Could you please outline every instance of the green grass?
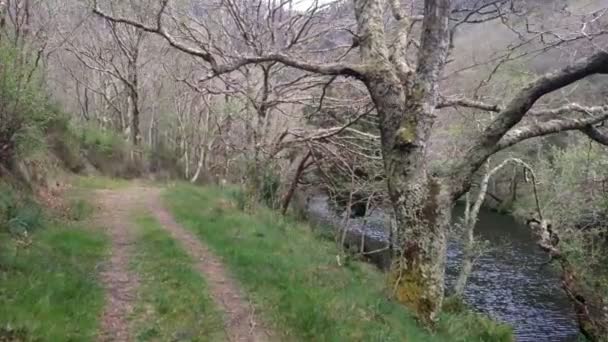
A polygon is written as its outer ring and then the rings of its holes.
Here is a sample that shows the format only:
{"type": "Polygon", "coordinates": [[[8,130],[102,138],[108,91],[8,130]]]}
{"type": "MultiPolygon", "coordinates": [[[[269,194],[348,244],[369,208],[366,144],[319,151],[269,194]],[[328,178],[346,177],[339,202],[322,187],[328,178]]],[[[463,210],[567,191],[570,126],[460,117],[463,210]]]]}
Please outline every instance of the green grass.
{"type": "Polygon", "coordinates": [[[247,291],[251,299],[267,321],[274,325],[275,331],[283,334],[281,340],[313,341],[511,341],[511,329],[474,314],[444,314],[434,334],[420,327],[408,312],[401,306],[388,300],[385,291],[385,277],[370,265],[352,261],[342,268],[338,266],[336,260],[337,251],[333,243],[318,239],[308,226],[286,219],[264,208],[259,208],[254,215],[243,213],[230,203],[225,192],[215,188],[195,188],[182,183],[169,189],[164,195],[166,202],[179,222],[205,240],[216,253],[221,256],[247,291]]]}
{"type": "Polygon", "coordinates": [[[138,229],[138,238],[136,248],[136,255],[133,261],[133,266],[140,278],[141,282],[133,325],[134,335],[140,341],[221,341],[226,340],[223,328],[222,316],[215,308],[206,288],[205,281],[195,269],[192,260],[159,224],[155,219],[147,215],[137,217],[138,229]]]}
{"type": "Polygon", "coordinates": [[[32,235],[33,244],[26,248],[18,247],[15,241],[6,234],[0,234],[0,340],[20,337],[25,341],[93,341],[96,333],[98,317],[103,305],[103,291],[96,278],[96,267],[103,258],[107,242],[102,233],[67,224],[51,224],[32,235]]]}
{"type": "Polygon", "coordinates": [[[78,189],[83,190],[112,189],[118,189],[126,187],[132,184],[127,180],[102,176],[75,176],[73,182],[74,186],[78,189]]]}

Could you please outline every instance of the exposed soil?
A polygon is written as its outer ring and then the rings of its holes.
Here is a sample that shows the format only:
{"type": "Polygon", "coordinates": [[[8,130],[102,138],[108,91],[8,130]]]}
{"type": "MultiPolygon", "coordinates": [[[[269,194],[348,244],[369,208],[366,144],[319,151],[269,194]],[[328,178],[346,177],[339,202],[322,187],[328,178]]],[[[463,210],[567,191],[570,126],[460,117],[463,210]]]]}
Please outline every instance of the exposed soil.
{"type": "Polygon", "coordinates": [[[98,341],[131,341],[129,325],[129,317],[133,311],[139,281],[137,275],[130,270],[130,262],[135,238],[133,228],[132,213],[141,203],[140,199],[145,197],[144,193],[150,190],[134,187],[120,190],[100,190],[95,193],[98,206],[95,216],[95,224],[107,230],[110,241],[110,258],[103,266],[100,278],[105,291],[106,302],[102,316],[98,341]]]}
{"type": "Polygon", "coordinates": [[[179,225],[168,211],[163,207],[158,194],[148,197],[150,204],[149,208],[163,227],[169,231],[173,238],[180,242],[184,248],[196,262],[196,267],[201,273],[208,284],[210,293],[215,303],[224,313],[224,326],[230,341],[249,341],[254,342],[269,341],[273,335],[266,329],[256,317],[253,306],[248,302],[236,281],[231,278],[220,259],[202,242],[192,233],[179,225]]]}
{"type": "Polygon", "coordinates": [[[101,272],[101,280],[106,292],[106,301],[98,341],[133,341],[129,328],[129,318],[132,313],[136,298],[139,281],[136,274],[131,271],[129,265],[135,240],[132,218],[133,211],[143,207],[151,212],[159,222],[183,247],[195,261],[196,267],[208,284],[210,293],[215,303],[224,314],[224,327],[230,341],[245,341],[258,342],[272,340],[272,335],[255,316],[254,308],[247,300],[236,281],[230,277],[220,259],[210,251],[208,247],[193,234],[176,223],[172,216],[162,205],[159,188],[130,187],[125,189],[96,191],[99,207],[95,218],[98,225],[106,229],[111,240],[111,256],[101,272]]]}

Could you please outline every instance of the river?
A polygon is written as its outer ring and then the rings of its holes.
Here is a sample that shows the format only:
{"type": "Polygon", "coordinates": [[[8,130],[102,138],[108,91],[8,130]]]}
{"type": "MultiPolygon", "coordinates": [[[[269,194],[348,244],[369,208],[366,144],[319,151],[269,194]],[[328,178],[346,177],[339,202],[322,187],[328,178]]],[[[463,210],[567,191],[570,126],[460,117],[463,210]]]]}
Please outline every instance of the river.
{"type": "MultiPolygon", "coordinates": [[[[476,233],[480,238],[489,242],[490,250],[481,257],[475,265],[474,272],[469,281],[465,295],[465,300],[473,309],[486,314],[502,322],[510,324],[514,329],[517,341],[525,342],[530,341],[541,342],[576,341],[578,330],[574,314],[567,298],[561,289],[559,276],[556,270],[546,263],[548,257],[535,245],[531,232],[523,225],[518,223],[511,217],[486,210],[481,212],[476,228],[476,233]]],[[[387,240],[386,216],[381,210],[376,210],[365,219],[360,218],[350,219],[348,224],[356,242],[359,238],[358,232],[363,231],[367,240],[381,242],[387,240]]],[[[336,226],[345,221],[330,208],[327,196],[314,196],[308,199],[305,210],[310,220],[323,226],[336,226]]],[[[458,243],[451,241],[448,246],[448,255],[446,282],[449,289],[457,274],[459,262],[462,253],[458,243]]],[[[463,211],[456,207],[454,217],[458,218],[463,211]]]]}

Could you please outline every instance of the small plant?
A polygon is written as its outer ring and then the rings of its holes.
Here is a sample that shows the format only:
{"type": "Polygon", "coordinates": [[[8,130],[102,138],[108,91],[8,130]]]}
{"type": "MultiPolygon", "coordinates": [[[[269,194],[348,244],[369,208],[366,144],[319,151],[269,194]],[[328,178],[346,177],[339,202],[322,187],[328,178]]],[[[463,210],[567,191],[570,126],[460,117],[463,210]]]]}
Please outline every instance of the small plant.
{"type": "Polygon", "coordinates": [[[68,217],[70,220],[77,221],[81,221],[89,217],[93,212],[93,208],[86,200],[80,199],[75,199],[71,201],[69,206],[68,217]]]}
{"type": "Polygon", "coordinates": [[[85,148],[109,157],[122,153],[126,146],[126,142],[121,136],[114,132],[109,130],[104,130],[98,127],[91,125],[87,125],[81,128],[81,143],[85,148]]]}
{"type": "Polygon", "coordinates": [[[271,208],[276,208],[278,204],[278,193],[280,185],[280,176],[272,170],[266,169],[262,175],[261,188],[261,195],[262,199],[267,206],[271,208]]]}
{"type": "Polygon", "coordinates": [[[6,232],[15,237],[27,237],[29,233],[43,226],[44,217],[41,209],[38,204],[31,200],[20,198],[14,190],[9,186],[5,184],[0,186],[0,226],[6,232]]]}
{"type": "Polygon", "coordinates": [[[278,194],[281,182],[280,181],[280,175],[269,166],[265,167],[260,166],[258,163],[251,162],[248,166],[248,176],[246,190],[247,206],[256,207],[257,203],[262,203],[270,208],[276,209],[279,204],[279,199],[278,194]]]}
{"type": "Polygon", "coordinates": [[[16,341],[14,342],[29,341],[28,337],[27,330],[23,328],[14,328],[9,325],[5,327],[0,327],[0,341],[16,341]]]}
{"type": "Polygon", "coordinates": [[[444,300],[443,305],[442,311],[449,314],[456,314],[465,313],[470,310],[469,309],[467,305],[461,297],[455,296],[452,296],[448,297],[444,300]]]}
{"type": "Polygon", "coordinates": [[[247,202],[247,198],[246,194],[244,190],[240,188],[234,188],[228,191],[228,193],[229,197],[234,201],[237,208],[242,211],[245,210],[247,202]]]}

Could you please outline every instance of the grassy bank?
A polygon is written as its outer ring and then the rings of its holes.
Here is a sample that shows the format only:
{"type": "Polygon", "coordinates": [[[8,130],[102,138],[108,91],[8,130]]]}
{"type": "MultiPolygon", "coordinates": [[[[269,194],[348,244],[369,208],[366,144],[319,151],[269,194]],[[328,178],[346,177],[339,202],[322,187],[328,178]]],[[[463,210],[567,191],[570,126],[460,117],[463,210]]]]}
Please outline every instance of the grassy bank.
{"type": "Polygon", "coordinates": [[[139,276],[141,283],[134,315],[136,317],[133,323],[134,335],[140,341],[222,341],[226,340],[223,329],[222,317],[216,310],[211,299],[206,290],[205,281],[194,269],[192,260],[158,223],[154,218],[146,215],[141,215],[137,218],[138,230],[138,237],[135,257],[133,261],[133,268],[139,276]]]}
{"type": "Polygon", "coordinates": [[[76,190],[83,192],[88,192],[89,190],[110,189],[118,189],[126,187],[131,184],[128,180],[117,178],[113,178],[102,176],[72,176],[72,183],[75,187],[76,190]]]}
{"type": "MultiPolygon", "coordinates": [[[[96,332],[98,317],[103,304],[103,292],[96,278],[96,267],[104,256],[107,242],[103,234],[73,222],[55,222],[47,217],[40,217],[39,227],[25,237],[17,238],[4,227],[0,228],[0,340],[17,341],[93,341],[96,332]]],[[[10,225],[20,218],[17,216],[10,221],[10,225]]],[[[25,215],[20,217],[25,221],[25,215]]]]}
{"type": "Polygon", "coordinates": [[[363,263],[353,262],[341,267],[336,264],[336,248],[332,243],[318,239],[306,225],[283,218],[268,210],[261,208],[252,215],[241,212],[232,204],[226,192],[215,188],[196,188],[186,185],[177,185],[165,192],[165,200],[178,221],[208,243],[215,252],[221,256],[244,287],[262,315],[275,327],[275,331],[284,332],[283,340],[348,341],[511,341],[511,330],[474,314],[444,315],[435,332],[430,332],[420,327],[404,308],[386,299],[384,276],[371,266],[363,263]]]}

